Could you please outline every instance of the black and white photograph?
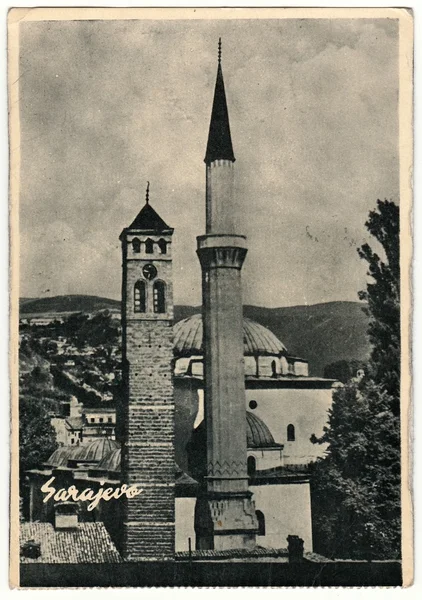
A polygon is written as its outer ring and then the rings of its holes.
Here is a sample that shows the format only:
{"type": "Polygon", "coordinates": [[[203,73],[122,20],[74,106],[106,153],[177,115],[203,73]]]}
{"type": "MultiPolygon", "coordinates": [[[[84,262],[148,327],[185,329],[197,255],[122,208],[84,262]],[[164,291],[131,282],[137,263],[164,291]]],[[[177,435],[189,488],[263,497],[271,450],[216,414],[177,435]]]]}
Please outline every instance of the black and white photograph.
{"type": "Polygon", "coordinates": [[[410,309],[413,16],[408,9],[58,9],[11,9],[8,20],[10,175],[12,426],[11,533],[11,585],[23,588],[120,587],[233,587],[406,586],[412,582],[412,523],[409,475],[410,355],[410,309]]]}

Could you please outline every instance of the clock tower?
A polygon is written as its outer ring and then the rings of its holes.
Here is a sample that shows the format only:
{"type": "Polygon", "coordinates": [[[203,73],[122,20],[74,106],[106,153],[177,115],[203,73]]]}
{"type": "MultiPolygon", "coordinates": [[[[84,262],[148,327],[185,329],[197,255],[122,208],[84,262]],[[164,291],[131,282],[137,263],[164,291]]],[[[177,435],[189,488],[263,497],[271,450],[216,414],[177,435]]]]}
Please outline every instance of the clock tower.
{"type": "Polygon", "coordinates": [[[122,367],[124,391],[122,404],[119,414],[119,428],[122,445],[122,484],[135,485],[143,491],[135,497],[125,499],[123,509],[123,524],[121,550],[126,560],[159,559],[172,559],[174,555],[175,518],[174,510],[174,406],[172,373],[173,359],[173,334],[172,250],[171,246],[173,229],[166,224],[149,203],[149,186],[148,182],[145,205],[130,226],[124,229],[120,237],[123,258],[122,303],[122,367]]]}

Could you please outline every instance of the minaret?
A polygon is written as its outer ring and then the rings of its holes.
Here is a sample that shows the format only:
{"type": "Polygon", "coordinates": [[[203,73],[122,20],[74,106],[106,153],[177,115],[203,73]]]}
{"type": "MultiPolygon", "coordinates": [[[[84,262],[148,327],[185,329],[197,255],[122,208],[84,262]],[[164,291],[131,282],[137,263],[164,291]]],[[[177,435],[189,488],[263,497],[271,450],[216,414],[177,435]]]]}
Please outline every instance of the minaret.
{"type": "Polygon", "coordinates": [[[120,237],[123,257],[122,306],[122,358],[124,395],[118,422],[120,438],[122,442],[122,482],[129,485],[136,484],[142,493],[126,500],[123,509],[121,551],[126,560],[159,559],[174,559],[175,516],[174,483],[174,405],[172,376],[173,352],[172,325],[173,321],[172,266],[171,244],[173,229],[169,227],[149,204],[149,186],[148,182],[145,205],[130,226],[124,229],[120,237]]]}
{"type": "Polygon", "coordinates": [[[221,62],[221,38],[219,44],[217,75],[205,161],[206,165],[206,235],[197,238],[198,246],[197,252],[202,270],[204,341],[205,419],[207,442],[207,473],[203,495],[197,501],[195,519],[196,543],[198,549],[228,549],[254,546],[257,527],[254,503],[248,489],[246,426],[241,269],[247,252],[246,238],[236,231],[233,218],[234,172],[234,158],[221,62]]]}

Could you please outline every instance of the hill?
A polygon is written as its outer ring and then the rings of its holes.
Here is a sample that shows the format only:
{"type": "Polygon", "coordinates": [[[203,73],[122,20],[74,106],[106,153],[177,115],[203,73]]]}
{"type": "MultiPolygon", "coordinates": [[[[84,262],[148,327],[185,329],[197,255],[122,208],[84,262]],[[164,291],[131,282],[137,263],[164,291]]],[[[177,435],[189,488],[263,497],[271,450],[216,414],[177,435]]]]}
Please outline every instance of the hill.
{"type": "MultiPolygon", "coordinates": [[[[269,328],[286,346],[290,354],[308,359],[311,375],[322,376],[326,365],[341,359],[361,361],[368,359],[370,347],[366,334],[368,322],[368,318],[362,310],[363,306],[360,302],[348,302],[338,301],[307,306],[303,305],[290,307],[268,308],[244,305],[244,315],[269,328]]],[[[40,299],[27,299],[21,307],[21,314],[26,314],[66,312],[93,312],[107,308],[116,310],[120,308],[120,301],[92,296],[72,295],[40,299]]],[[[175,322],[201,311],[200,307],[177,305],[175,309],[175,322]]]]}
{"type": "Polygon", "coordinates": [[[362,303],[338,301],[307,306],[306,305],[271,309],[253,306],[244,306],[244,315],[254,320],[269,328],[286,346],[290,354],[305,358],[309,361],[310,374],[321,376],[326,365],[342,359],[349,360],[364,361],[368,359],[370,351],[370,345],[366,334],[368,323],[368,316],[364,313],[362,303]]]}
{"type": "Polygon", "coordinates": [[[106,309],[120,309],[120,301],[95,296],[81,295],[65,295],[43,298],[28,298],[20,299],[20,314],[35,314],[39,313],[41,315],[55,313],[80,312],[89,313],[106,309]]]}
{"type": "MultiPolygon", "coordinates": [[[[364,312],[362,303],[356,302],[337,301],[312,305],[302,305],[290,307],[268,308],[244,305],[244,316],[258,322],[271,330],[286,346],[290,354],[307,359],[311,375],[322,376],[326,365],[342,359],[349,360],[364,361],[368,359],[370,351],[370,345],[366,334],[368,323],[368,318],[364,312]]],[[[175,307],[175,322],[201,311],[200,307],[193,307],[183,305],[175,307]]]]}

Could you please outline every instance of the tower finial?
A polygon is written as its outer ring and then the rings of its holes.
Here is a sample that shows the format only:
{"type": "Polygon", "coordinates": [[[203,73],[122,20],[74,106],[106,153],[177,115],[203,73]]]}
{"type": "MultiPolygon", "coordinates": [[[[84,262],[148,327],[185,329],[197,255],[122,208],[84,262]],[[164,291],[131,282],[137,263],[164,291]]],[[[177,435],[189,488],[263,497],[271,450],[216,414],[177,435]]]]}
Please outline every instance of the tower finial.
{"type": "Polygon", "coordinates": [[[149,194],[150,182],[148,181],[147,180],[146,196],[146,204],[149,204],[149,194]]]}
{"type": "Polygon", "coordinates": [[[218,48],[218,64],[221,64],[221,60],[222,46],[221,37],[219,37],[218,48]]]}

